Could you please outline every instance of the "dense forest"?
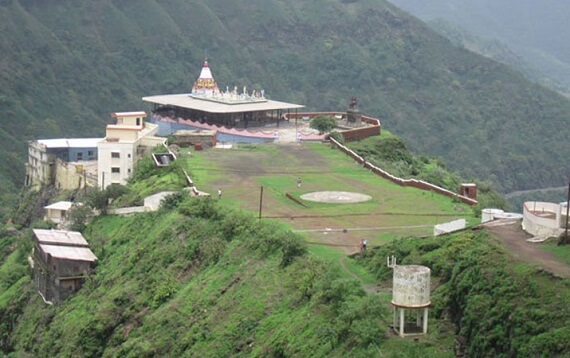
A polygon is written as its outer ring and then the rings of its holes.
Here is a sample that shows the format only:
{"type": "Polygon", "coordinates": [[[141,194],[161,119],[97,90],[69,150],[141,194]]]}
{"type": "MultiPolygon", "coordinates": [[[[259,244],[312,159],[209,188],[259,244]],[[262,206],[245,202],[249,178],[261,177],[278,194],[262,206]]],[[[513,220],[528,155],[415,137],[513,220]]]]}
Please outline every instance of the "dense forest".
{"type": "Polygon", "coordinates": [[[361,111],[381,119],[384,127],[402,137],[413,152],[442,157],[449,167],[460,171],[463,176],[489,180],[501,191],[563,185],[568,173],[563,163],[569,150],[567,125],[570,114],[570,102],[557,94],[532,83],[510,68],[457,47],[419,21],[382,0],[342,1],[338,0],[298,1],[159,1],[149,0],[135,3],[117,0],[106,2],[10,0],[0,4],[0,18],[2,24],[0,74],[1,149],[5,156],[0,166],[3,183],[1,195],[14,194],[22,183],[27,139],[40,138],[102,135],[105,123],[110,122],[110,111],[150,109],[139,99],[146,95],[184,92],[189,90],[207,53],[215,77],[221,86],[238,84],[264,89],[271,98],[303,104],[310,110],[345,110],[350,97],[358,96],[361,111]]]}
{"type": "MultiPolygon", "coordinates": [[[[560,34],[567,33],[570,29],[568,18],[570,7],[568,3],[554,0],[535,1],[531,0],[512,0],[500,1],[484,0],[473,2],[459,2],[451,0],[433,0],[428,2],[420,0],[389,0],[394,4],[428,22],[439,22],[443,21],[453,26],[462,28],[469,33],[483,38],[490,42],[505,44],[516,53],[519,59],[538,70],[543,76],[551,79],[552,84],[568,94],[570,87],[570,46],[560,34]]],[[[533,78],[538,79],[537,74],[531,74],[533,78]]]]}

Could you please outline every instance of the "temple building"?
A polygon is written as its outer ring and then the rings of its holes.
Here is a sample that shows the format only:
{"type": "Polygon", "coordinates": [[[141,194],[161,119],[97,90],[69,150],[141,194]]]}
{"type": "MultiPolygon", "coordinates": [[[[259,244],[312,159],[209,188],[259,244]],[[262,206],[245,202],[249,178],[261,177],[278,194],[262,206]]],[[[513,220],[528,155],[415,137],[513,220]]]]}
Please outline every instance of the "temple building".
{"type": "Polygon", "coordinates": [[[301,105],[276,101],[268,99],[263,89],[249,89],[245,86],[238,88],[238,86],[227,86],[221,91],[214,78],[209,64],[206,59],[198,78],[194,83],[191,93],[150,96],[141,98],[145,101],[153,104],[153,122],[159,125],[159,135],[170,135],[179,129],[192,129],[188,123],[179,120],[188,120],[200,123],[206,123],[235,128],[261,127],[273,123],[278,126],[279,122],[283,120],[283,115],[305,107],[301,105]]]}

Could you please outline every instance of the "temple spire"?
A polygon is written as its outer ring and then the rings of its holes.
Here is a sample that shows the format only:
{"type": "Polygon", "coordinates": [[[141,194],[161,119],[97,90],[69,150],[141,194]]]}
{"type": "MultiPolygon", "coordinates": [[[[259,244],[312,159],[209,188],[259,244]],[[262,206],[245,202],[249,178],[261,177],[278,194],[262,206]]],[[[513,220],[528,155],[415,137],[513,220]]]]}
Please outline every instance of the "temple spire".
{"type": "Polygon", "coordinates": [[[219,90],[217,84],[214,79],[211,71],[209,66],[207,58],[206,58],[203,65],[199,78],[195,82],[191,93],[215,93],[219,93],[219,90]]]}

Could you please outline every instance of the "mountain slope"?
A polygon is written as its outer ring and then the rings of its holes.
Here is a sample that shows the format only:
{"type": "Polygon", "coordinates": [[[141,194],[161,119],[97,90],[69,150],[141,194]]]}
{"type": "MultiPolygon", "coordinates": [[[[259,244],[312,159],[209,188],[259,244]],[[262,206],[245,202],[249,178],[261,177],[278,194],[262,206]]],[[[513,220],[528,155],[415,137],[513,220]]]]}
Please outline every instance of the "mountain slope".
{"type": "Polygon", "coordinates": [[[560,86],[563,91],[567,92],[570,87],[570,47],[562,34],[567,33],[570,29],[568,18],[570,11],[569,3],[553,0],[547,0],[538,2],[530,0],[504,1],[495,1],[487,0],[472,2],[461,2],[446,0],[435,0],[428,2],[417,0],[391,0],[390,2],[426,21],[442,18],[458,25],[472,33],[490,39],[495,39],[507,44],[517,52],[525,61],[537,68],[560,86]]]}
{"type": "MultiPolygon", "coordinates": [[[[561,166],[570,150],[567,140],[570,103],[561,96],[532,84],[509,68],[456,47],[421,23],[382,1],[352,1],[322,0],[309,2],[287,1],[159,1],[147,0],[135,3],[124,1],[100,2],[10,0],[0,6],[3,33],[0,48],[5,55],[0,65],[0,103],[2,131],[19,141],[39,137],[101,135],[112,111],[148,109],[139,99],[146,95],[189,91],[207,52],[214,75],[221,86],[245,85],[264,89],[272,98],[305,104],[309,110],[345,110],[351,96],[358,96],[362,111],[380,118],[384,126],[404,138],[413,152],[441,156],[453,169],[459,169],[464,176],[491,180],[503,191],[558,185],[567,178],[567,168],[561,166]]],[[[23,159],[25,146],[0,143],[4,151],[23,159]]],[[[20,169],[14,173],[3,172],[15,183],[20,183],[24,173],[20,169]]]]}
{"type": "MultiPolygon", "coordinates": [[[[26,256],[31,238],[15,239],[6,261],[0,267],[0,354],[64,356],[171,356],[342,356],[350,353],[365,356],[375,355],[387,337],[385,320],[389,319],[387,306],[379,296],[367,296],[358,281],[343,279],[336,264],[306,253],[306,247],[299,236],[273,222],[261,221],[249,214],[224,209],[215,199],[187,198],[156,213],[138,214],[129,218],[99,217],[84,233],[99,259],[96,272],[78,293],[57,307],[44,304],[26,273],[26,256]]],[[[391,344],[412,355],[418,351],[435,352],[436,348],[398,341],[391,344]]],[[[10,243],[10,238],[2,233],[0,244],[10,243]]]]}

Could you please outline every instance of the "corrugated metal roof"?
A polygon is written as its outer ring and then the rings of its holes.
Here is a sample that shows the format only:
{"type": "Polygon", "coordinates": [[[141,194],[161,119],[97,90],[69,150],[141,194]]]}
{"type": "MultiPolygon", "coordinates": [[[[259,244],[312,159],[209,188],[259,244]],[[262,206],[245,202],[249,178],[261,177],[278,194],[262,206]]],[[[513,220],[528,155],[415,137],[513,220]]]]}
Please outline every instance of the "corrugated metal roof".
{"type": "Polygon", "coordinates": [[[96,148],[98,142],[102,141],[105,138],[61,138],[59,139],[42,139],[36,140],[39,144],[48,148],[96,148]]]}
{"type": "Polygon", "coordinates": [[[68,210],[73,206],[73,203],[69,201],[59,201],[61,202],[57,202],[44,207],[44,209],[48,209],[63,210],[67,211],[68,210]]]}
{"type": "Polygon", "coordinates": [[[77,261],[82,261],[93,262],[97,260],[97,258],[92,252],[89,248],[79,247],[64,246],[46,245],[40,245],[40,249],[45,253],[50,255],[55,258],[77,261]]]}
{"type": "Polygon", "coordinates": [[[37,240],[41,244],[51,245],[68,246],[74,246],[89,247],[89,245],[81,233],[73,231],[57,230],[33,229],[34,234],[37,240]]]}
{"type": "Polygon", "coordinates": [[[304,108],[303,105],[294,104],[270,100],[265,101],[253,102],[226,103],[192,97],[190,94],[173,94],[171,95],[163,95],[143,97],[142,100],[148,102],[163,105],[168,105],[182,108],[191,109],[211,113],[237,113],[291,109],[304,108]]]}

